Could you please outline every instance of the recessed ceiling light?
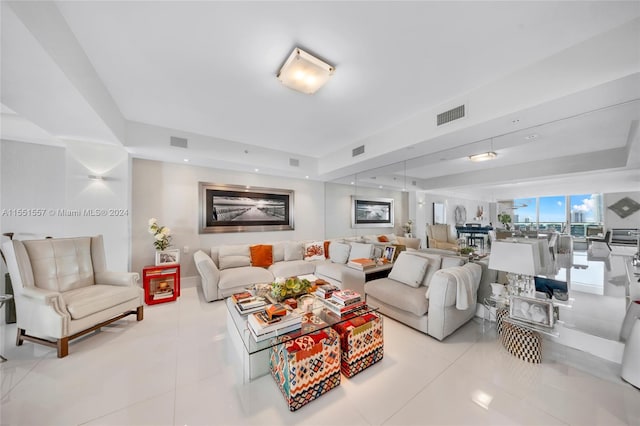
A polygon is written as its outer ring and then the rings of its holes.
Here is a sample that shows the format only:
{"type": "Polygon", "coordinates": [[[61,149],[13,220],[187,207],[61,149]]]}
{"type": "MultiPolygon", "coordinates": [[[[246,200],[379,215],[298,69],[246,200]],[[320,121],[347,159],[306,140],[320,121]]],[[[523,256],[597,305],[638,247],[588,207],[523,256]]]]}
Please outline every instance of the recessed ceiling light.
{"type": "Polygon", "coordinates": [[[307,179],[309,179],[309,176],[307,175],[304,177],[307,179]]]}
{"type": "Polygon", "coordinates": [[[254,169],[255,172],[259,172],[259,169],[257,168],[254,169]]]}
{"type": "Polygon", "coordinates": [[[356,183],[352,181],[352,182],[349,183],[352,185],[354,185],[356,183]]]}
{"type": "Polygon", "coordinates": [[[520,119],[513,119],[512,121],[512,125],[513,123],[514,125],[519,123],[520,121],[520,119]]]}
{"type": "Polygon", "coordinates": [[[490,151],[488,152],[482,153],[469,156],[470,161],[478,162],[490,160],[494,159],[497,157],[497,153],[493,152],[494,151],[490,151]]]}
{"type": "Polygon", "coordinates": [[[284,64],[277,74],[277,78],[286,86],[294,90],[307,94],[313,94],[325,84],[334,73],[336,68],[297,47],[295,47],[284,64]]]}
{"type": "Polygon", "coordinates": [[[379,189],[382,189],[384,187],[381,185],[379,185],[379,189]]]}
{"type": "Polygon", "coordinates": [[[186,158],[182,161],[186,162],[189,162],[189,159],[186,158]]]}
{"type": "Polygon", "coordinates": [[[538,138],[539,135],[537,134],[533,134],[525,136],[524,140],[530,140],[538,138]]]}

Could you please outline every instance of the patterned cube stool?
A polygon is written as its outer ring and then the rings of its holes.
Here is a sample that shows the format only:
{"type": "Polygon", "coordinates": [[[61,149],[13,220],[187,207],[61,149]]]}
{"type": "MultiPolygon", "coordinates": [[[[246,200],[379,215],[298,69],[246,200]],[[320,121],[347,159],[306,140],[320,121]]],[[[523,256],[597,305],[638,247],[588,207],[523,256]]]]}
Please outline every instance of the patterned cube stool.
{"type": "Polygon", "coordinates": [[[332,328],[327,328],[289,340],[270,349],[270,365],[271,373],[279,387],[291,411],[295,411],[340,384],[341,377],[340,370],[340,351],[338,334],[332,328]]]}
{"type": "Polygon", "coordinates": [[[542,340],[539,333],[503,320],[501,335],[501,341],[504,347],[513,355],[522,360],[533,363],[541,363],[542,340]]]}
{"type": "Polygon", "coordinates": [[[501,336],[502,332],[503,323],[503,319],[509,315],[509,310],[506,306],[502,308],[498,309],[496,313],[496,328],[498,336],[501,336]]]}
{"type": "Polygon", "coordinates": [[[342,323],[335,325],[334,328],[340,335],[341,358],[341,371],[347,377],[351,377],[379,361],[383,358],[383,324],[382,317],[374,313],[366,313],[366,314],[353,317],[342,323]]]}

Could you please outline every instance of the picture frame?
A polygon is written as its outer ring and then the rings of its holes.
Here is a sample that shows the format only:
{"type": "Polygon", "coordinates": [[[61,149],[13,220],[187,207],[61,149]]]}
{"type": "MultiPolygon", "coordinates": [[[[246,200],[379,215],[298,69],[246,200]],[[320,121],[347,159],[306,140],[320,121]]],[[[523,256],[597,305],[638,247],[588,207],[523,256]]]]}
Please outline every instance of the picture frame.
{"type": "Polygon", "coordinates": [[[445,204],[443,203],[438,203],[434,202],[433,205],[433,224],[446,224],[446,219],[445,204]]]}
{"type": "Polygon", "coordinates": [[[256,187],[199,182],[199,233],[253,232],[294,230],[294,190],[256,187]]]}
{"type": "Polygon", "coordinates": [[[510,296],[509,316],[513,319],[524,322],[540,326],[549,328],[553,327],[554,321],[553,302],[550,300],[519,296],[510,296]]]}
{"type": "Polygon", "coordinates": [[[392,228],[394,225],[394,198],[362,198],[358,196],[352,196],[351,211],[351,224],[352,228],[362,228],[383,227],[392,228]]]}
{"type": "Polygon", "coordinates": [[[392,245],[389,245],[384,247],[383,254],[383,259],[384,257],[387,261],[392,262],[395,260],[395,255],[396,247],[392,245]]]}
{"type": "Polygon", "coordinates": [[[156,266],[172,264],[180,264],[180,249],[166,249],[161,251],[156,251],[155,258],[155,264],[156,266]]]}

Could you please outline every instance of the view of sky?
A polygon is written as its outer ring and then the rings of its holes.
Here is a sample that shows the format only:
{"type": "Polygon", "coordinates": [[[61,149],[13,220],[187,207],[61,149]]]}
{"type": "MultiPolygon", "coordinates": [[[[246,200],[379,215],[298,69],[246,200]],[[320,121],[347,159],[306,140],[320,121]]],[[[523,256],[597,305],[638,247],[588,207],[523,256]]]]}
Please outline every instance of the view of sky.
{"type": "MultiPolygon", "coordinates": [[[[565,196],[554,196],[552,197],[539,197],[540,207],[540,222],[566,222],[566,200],[565,196]]],[[[571,212],[582,212],[582,221],[587,222],[597,221],[596,218],[597,214],[596,207],[598,199],[598,194],[581,194],[570,196],[571,212]]],[[[529,222],[536,222],[536,198],[523,198],[513,200],[516,206],[526,204],[528,207],[520,207],[514,211],[518,222],[525,222],[527,218],[529,222]]]]}

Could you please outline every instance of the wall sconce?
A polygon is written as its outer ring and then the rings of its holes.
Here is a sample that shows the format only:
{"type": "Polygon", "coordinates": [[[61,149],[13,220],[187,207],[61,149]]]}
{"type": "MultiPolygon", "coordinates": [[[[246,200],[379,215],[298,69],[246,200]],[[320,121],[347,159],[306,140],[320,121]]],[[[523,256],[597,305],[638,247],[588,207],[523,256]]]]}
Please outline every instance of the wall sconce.
{"type": "Polygon", "coordinates": [[[88,175],[88,177],[90,180],[103,181],[105,180],[103,176],[95,175],[88,175]]]}

